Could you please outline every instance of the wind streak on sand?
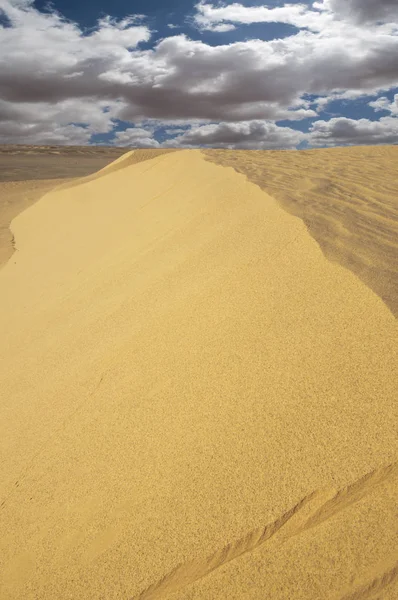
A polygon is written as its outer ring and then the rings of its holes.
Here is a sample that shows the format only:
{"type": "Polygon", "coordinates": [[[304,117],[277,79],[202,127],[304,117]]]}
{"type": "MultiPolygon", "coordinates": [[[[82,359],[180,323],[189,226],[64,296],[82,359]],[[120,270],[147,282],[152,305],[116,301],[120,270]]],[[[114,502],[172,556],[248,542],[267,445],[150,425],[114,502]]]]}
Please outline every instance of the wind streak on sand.
{"type": "MultiPolygon", "coordinates": [[[[332,490],[316,491],[306,496],[291,509],[273,522],[263,527],[256,528],[240,539],[225,546],[206,558],[193,560],[179,565],[159,581],[130,600],[154,600],[167,597],[171,593],[178,591],[208,575],[213,571],[248,552],[252,551],[267,542],[283,529],[282,536],[278,538],[279,542],[290,538],[318,525],[331,518],[340,511],[359,501],[381,484],[385,482],[394,480],[398,475],[398,462],[373,471],[352,484],[336,492],[332,490]]],[[[380,591],[392,583],[398,575],[398,564],[395,567],[372,582],[362,587],[354,593],[346,596],[341,600],[355,600],[367,597],[371,593],[380,591]]]]}

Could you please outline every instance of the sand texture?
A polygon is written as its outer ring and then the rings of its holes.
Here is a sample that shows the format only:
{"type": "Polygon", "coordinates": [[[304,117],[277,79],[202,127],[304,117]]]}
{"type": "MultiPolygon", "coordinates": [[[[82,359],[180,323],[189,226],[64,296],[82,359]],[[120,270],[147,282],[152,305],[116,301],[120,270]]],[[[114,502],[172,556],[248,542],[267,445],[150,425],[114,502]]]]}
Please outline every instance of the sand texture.
{"type": "Polygon", "coordinates": [[[398,314],[398,146],[365,147],[337,148],[303,151],[205,151],[207,157],[219,164],[233,167],[278,200],[285,209],[302,219],[326,256],[348,268],[384,300],[397,318],[398,314]]]}
{"type": "MultiPolygon", "coordinates": [[[[0,596],[2,600],[147,600],[151,599],[390,600],[398,598],[398,326],[389,299],[341,260],[331,260],[312,228],[242,173],[259,171],[257,153],[241,153],[241,164],[194,149],[154,154],[128,154],[94,176],[53,189],[10,223],[17,251],[0,271],[0,596]]],[[[348,236],[358,255],[374,266],[384,257],[383,269],[396,275],[389,253],[383,250],[396,226],[397,190],[392,158],[381,178],[377,216],[368,176],[381,149],[368,149],[355,184],[362,189],[355,200],[360,233],[348,236]],[[376,221],[381,223],[379,245],[366,243],[377,238],[376,221]]],[[[311,168],[332,178],[338,190],[349,184],[335,163],[357,172],[357,149],[312,151],[311,168]]],[[[309,209],[311,223],[331,219],[323,240],[338,226],[326,208],[309,209]]],[[[348,203],[343,193],[331,194],[334,213],[344,213],[348,203]]],[[[347,248],[343,226],[333,237],[335,246],[347,248]]],[[[297,182],[299,210],[306,204],[305,195],[297,182]]],[[[292,166],[285,177],[291,182],[295,172],[292,166]]],[[[278,165],[281,187],[283,158],[278,165]]]]}
{"type": "Polygon", "coordinates": [[[14,242],[10,227],[11,220],[35,202],[47,192],[64,183],[85,177],[103,168],[125,153],[125,149],[101,147],[46,146],[0,145],[0,267],[8,261],[14,252],[14,242]]]}

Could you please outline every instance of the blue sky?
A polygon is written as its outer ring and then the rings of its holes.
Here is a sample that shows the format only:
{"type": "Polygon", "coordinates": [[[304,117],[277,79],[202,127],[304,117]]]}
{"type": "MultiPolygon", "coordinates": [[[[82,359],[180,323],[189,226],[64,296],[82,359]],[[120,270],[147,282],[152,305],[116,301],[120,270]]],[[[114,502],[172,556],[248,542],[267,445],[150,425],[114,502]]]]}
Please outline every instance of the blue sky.
{"type": "MultiPolygon", "coordinates": [[[[184,33],[193,39],[199,39],[209,44],[214,45],[222,44],[245,40],[247,37],[268,40],[289,35],[297,31],[294,26],[276,23],[254,24],[226,33],[209,32],[205,31],[200,32],[193,26],[189,24],[189,16],[193,16],[195,12],[195,3],[184,0],[134,0],[130,2],[123,0],[103,0],[99,2],[88,0],[84,2],[63,0],[50,3],[43,1],[35,2],[35,6],[42,11],[46,11],[51,5],[68,19],[78,22],[84,28],[94,28],[99,17],[103,15],[111,15],[116,18],[122,18],[127,14],[142,14],[147,17],[145,21],[154,31],[154,36],[147,45],[152,46],[158,39],[170,35],[170,30],[167,26],[168,22],[179,26],[178,33],[184,33]]],[[[240,3],[247,6],[262,6],[264,2],[246,0],[240,3]]],[[[275,6],[275,2],[270,2],[269,6],[275,6]]]]}
{"type": "Polygon", "coordinates": [[[65,144],[104,144],[131,147],[210,147],[276,149],[398,143],[398,3],[388,0],[320,0],[316,2],[293,2],[248,0],[219,2],[180,0],[105,0],[95,1],[57,0],[50,4],[41,0],[0,0],[0,143],[65,144]]]}

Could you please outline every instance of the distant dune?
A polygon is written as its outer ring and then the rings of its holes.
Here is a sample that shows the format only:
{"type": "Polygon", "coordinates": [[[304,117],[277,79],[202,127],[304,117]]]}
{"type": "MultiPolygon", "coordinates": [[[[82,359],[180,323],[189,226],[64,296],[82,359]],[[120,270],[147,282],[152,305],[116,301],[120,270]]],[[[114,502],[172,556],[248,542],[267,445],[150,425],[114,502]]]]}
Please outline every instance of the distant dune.
{"type": "Polygon", "coordinates": [[[137,599],[332,600],[394,599],[398,597],[398,406],[398,339],[396,283],[397,174],[394,161],[398,149],[388,147],[291,152],[185,151],[128,153],[94,175],[87,173],[78,181],[63,181],[11,221],[15,253],[0,270],[0,566],[1,600],[137,599]]]}

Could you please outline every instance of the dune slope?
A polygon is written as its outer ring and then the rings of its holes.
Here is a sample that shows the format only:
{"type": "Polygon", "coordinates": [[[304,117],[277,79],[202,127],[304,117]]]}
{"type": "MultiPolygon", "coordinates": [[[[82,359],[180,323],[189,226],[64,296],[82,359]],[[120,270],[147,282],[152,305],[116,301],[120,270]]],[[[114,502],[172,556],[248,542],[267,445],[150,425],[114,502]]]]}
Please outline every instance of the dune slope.
{"type": "Polygon", "coordinates": [[[127,153],[119,148],[93,147],[19,146],[7,145],[0,147],[0,268],[11,258],[14,252],[14,239],[9,227],[10,223],[17,215],[35,202],[46,193],[60,186],[64,189],[95,179],[125,166],[150,159],[172,150],[158,150],[154,149],[134,150],[127,153]]]}
{"type": "Polygon", "coordinates": [[[21,212],[35,202],[48,191],[65,181],[61,179],[20,181],[7,181],[5,182],[0,180],[0,268],[8,261],[13,254],[14,250],[14,241],[13,236],[9,227],[12,220],[21,212]]]}
{"type": "Polygon", "coordinates": [[[251,151],[205,150],[206,157],[218,164],[233,167],[278,200],[284,208],[304,221],[310,233],[319,244],[326,257],[348,268],[382,298],[397,318],[398,314],[398,146],[348,147],[298,151],[251,151]]]}
{"type": "Polygon", "coordinates": [[[284,211],[272,197],[232,169],[210,163],[199,151],[179,151],[115,169],[73,187],[50,192],[12,222],[17,251],[0,273],[0,334],[2,354],[0,368],[0,584],[3,599],[204,598],[343,599],[369,597],[369,589],[392,595],[396,581],[397,422],[398,329],[396,320],[380,298],[347,269],[328,260],[301,220],[284,211]]]}

